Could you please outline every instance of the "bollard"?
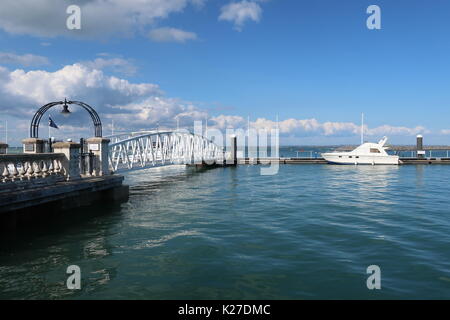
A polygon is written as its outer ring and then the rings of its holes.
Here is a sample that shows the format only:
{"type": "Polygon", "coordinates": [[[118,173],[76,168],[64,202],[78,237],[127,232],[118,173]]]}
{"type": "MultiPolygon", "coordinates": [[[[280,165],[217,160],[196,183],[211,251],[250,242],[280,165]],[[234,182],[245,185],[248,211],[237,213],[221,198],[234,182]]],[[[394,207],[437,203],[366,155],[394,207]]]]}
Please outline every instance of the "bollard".
{"type": "Polygon", "coordinates": [[[54,153],[63,153],[65,156],[61,163],[62,169],[68,181],[76,180],[81,178],[80,171],[80,144],[72,142],[58,142],[53,144],[54,153]]]}
{"type": "Polygon", "coordinates": [[[8,146],[8,144],[1,142],[0,143],[0,154],[7,154],[8,146]]]}
{"type": "Polygon", "coordinates": [[[109,164],[109,145],[110,139],[98,137],[93,137],[95,138],[90,138],[86,140],[88,147],[88,151],[93,153],[94,157],[93,170],[93,176],[101,176],[110,175],[109,164]]]}
{"type": "Polygon", "coordinates": [[[417,135],[417,142],[416,146],[417,154],[417,158],[419,158],[423,159],[425,156],[425,151],[423,149],[423,136],[421,135],[417,135]]]}
{"type": "Polygon", "coordinates": [[[237,164],[237,139],[236,135],[231,135],[231,155],[230,164],[236,166],[237,164]]]}

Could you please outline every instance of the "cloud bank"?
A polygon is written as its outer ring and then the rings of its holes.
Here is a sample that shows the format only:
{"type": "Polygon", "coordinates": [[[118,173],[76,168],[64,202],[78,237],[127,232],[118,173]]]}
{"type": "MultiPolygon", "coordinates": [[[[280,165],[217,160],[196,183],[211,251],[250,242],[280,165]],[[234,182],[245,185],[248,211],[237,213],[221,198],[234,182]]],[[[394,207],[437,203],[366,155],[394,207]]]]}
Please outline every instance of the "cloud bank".
{"type": "Polygon", "coordinates": [[[48,59],[46,57],[30,54],[19,55],[14,53],[2,52],[0,52],[0,64],[17,65],[27,67],[47,65],[50,63],[48,59]]]}
{"type": "Polygon", "coordinates": [[[204,4],[205,0],[84,0],[79,1],[65,0],[1,0],[0,5],[0,29],[13,34],[23,34],[42,37],[70,36],[77,37],[102,37],[114,34],[129,35],[145,27],[168,17],[172,14],[181,12],[190,5],[199,7],[204,4]],[[67,30],[66,21],[69,16],[66,12],[67,7],[74,4],[78,5],[81,9],[82,21],[81,30],[67,30]]]}
{"type": "MultiPolygon", "coordinates": [[[[99,59],[93,61],[72,64],[55,71],[36,70],[26,71],[22,69],[10,70],[0,65],[0,112],[21,119],[30,118],[37,108],[51,101],[59,101],[65,98],[83,101],[94,107],[99,113],[104,123],[109,123],[114,120],[117,130],[130,131],[151,129],[157,126],[169,128],[174,128],[177,124],[177,118],[181,127],[192,127],[194,121],[208,119],[208,125],[223,130],[229,128],[247,128],[247,120],[238,115],[226,115],[210,116],[207,111],[188,101],[171,97],[167,97],[157,84],[147,83],[134,83],[122,78],[105,74],[101,69],[110,66],[128,66],[128,61],[121,59],[99,59]]],[[[287,119],[277,122],[264,118],[259,118],[249,123],[252,128],[269,130],[278,126],[282,136],[309,137],[317,136],[334,137],[352,137],[360,134],[360,125],[350,122],[321,122],[315,119],[287,119]]],[[[378,137],[383,135],[398,136],[411,136],[421,133],[429,132],[425,127],[419,126],[413,128],[384,125],[374,128],[365,127],[365,135],[378,137]]],[[[86,125],[74,115],[74,121],[68,128],[82,130],[86,125]]]]}

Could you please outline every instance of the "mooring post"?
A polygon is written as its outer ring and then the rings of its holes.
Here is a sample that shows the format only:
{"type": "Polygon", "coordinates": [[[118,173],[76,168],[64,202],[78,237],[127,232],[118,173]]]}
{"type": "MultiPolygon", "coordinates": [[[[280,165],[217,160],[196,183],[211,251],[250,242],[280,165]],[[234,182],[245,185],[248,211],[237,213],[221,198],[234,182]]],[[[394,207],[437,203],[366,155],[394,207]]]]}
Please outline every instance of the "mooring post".
{"type": "Polygon", "coordinates": [[[22,139],[23,147],[23,152],[29,154],[45,153],[44,152],[44,146],[45,144],[43,139],[35,138],[28,138],[23,140],[22,139]]]}
{"type": "Polygon", "coordinates": [[[95,176],[101,176],[110,175],[109,164],[109,147],[110,139],[99,137],[93,137],[95,138],[90,138],[86,140],[88,147],[88,151],[93,153],[94,156],[93,173],[91,173],[95,176]]]}
{"type": "Polygon", "coordinates": [[[0,154],[7,154],[8,144],[1,142],[0,143],[0,154]]]}
{"type": "Polygon", "coordinates": [[[424,158],[425,156],[425,151],[423,149],[423,136],[421,135],[417,135],[417,142],[416,146],[417,154],[417,158],[424,158]]]}
{"type": "Polygon", "coordinates": [[[230,158],[231,165],[232,165],[236,166],[238,162],[237,157],[237,137],[236,135],[232,135],[230,136],[231,142],[231,160],[230,158]]]}
{"type": "Polygon", "coordinates": [[[81,147],[79,143],[71,142],[58,142],[53,144],[54,153],[63,153],[65,156],[61,162],[61,166],[65,175],[67,180],[76,180],[81,178],[80,171],[80,147],[81,147]]]}

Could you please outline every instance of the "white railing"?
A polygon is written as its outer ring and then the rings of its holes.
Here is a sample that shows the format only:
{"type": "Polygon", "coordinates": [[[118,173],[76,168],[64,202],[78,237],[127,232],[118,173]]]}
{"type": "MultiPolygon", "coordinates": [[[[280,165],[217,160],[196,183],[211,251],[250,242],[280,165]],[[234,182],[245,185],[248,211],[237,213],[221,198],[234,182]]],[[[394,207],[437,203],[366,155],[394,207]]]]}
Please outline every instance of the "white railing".
{"type": "Polygon", "coordinates": [[[0,155],[0,189],[5,189],[12,185],[16,186],[23,186],[31,184],[50,183],[65,180],[66,171],[63,167],[61,162],[64,158],[64,154],[56,153],[50,153],[48,154],[22,154],[0,155]]]}
{"type": "Polygon", "coordinates": [[[109,161],[110,167],[114,172],[122,170],[131,170],[141,168],[152,167],[176,164],[192,164],[205,162],[209,164],[216,162],[222,161],[224,156],[222,149],[210,140],[204,137],[187,132],[169,131],[160,132],[150,131],[151,132],[133,133],[127,136],[123,135],[117,136],[109,146],[109,161]]]}

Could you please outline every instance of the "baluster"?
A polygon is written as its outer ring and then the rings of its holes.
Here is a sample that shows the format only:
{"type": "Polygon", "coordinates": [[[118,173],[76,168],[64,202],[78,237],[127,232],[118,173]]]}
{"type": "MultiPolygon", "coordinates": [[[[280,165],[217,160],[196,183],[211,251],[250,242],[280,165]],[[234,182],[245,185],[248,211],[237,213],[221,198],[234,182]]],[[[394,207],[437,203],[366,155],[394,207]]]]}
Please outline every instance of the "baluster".
{"type": "Polygon", "coordinates": [[[19,173],[19,177],[20,181],[23,181],[25,173],[26,173],[26,162],[20,162],[21,166],[18,172],[19,173]]]}
{"type": "Polygon", "coordinates": [[[34,162],[33,163],[34,167],[35,165],[34,175],[36,178],[40,178],[42,176],[42,172],[40,166],[40,161],[36,161],[34,162]]]}
{"type": "Polygon", "coordinates": [[[31,180],[34,176],[33,162],[27,162],[27,168],[25,176],[29,179],[27,180],[31,180]]]}
{"type": "Polygon", "coordinates": [[[8,163],[4,163],[4,169],[2,174],[3,178],[2,180],[4,183],[8,182],[10,173],[9,172],[8,167],[8,163]]]}
{"type": "Polygon", "coordinates": [[[54,174],[54,167],[53,160],[49,159],[51,160],[48,160],[48,172],[49,176],[55,175],[54,174]]]}
{"type": "Polygon", "coordinates": [[[44,178],[48,176],[48,170],[46,160],[43,160],[42,176],[44,178]]]}
{"type": "Polygon", "coordinates": [[[16,166],[17,166],[17,163],[13,163],[13,165],[12,163],[13,169],[11,173],[11,181],[14,182],[16,180],[19,173],[16,166]]]}
{"type": "Polygon", "coordinates": [[[56,175],[60,175],[61,173],[61,167],[60,163],[58,159],[54,159],[56,160],[53,160],[54,166],[54,171],[56,175]]]}

